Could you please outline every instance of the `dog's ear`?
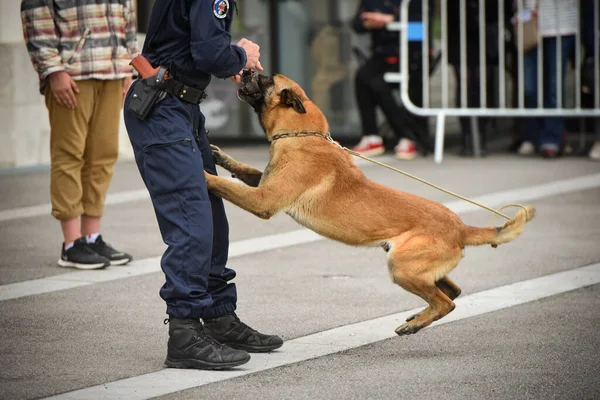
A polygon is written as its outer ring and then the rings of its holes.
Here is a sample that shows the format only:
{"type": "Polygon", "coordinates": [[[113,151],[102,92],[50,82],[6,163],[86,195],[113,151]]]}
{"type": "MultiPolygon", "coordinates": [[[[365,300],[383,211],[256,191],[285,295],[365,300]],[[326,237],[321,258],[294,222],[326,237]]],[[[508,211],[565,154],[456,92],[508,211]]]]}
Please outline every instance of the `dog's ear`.
{"type": "Polygon", "coordinates": [[[300,98],[300,97],[295,94],[292,89],[283,89],[280,94],[281,98],[280,103],[288,107],[293,107],[296,112],[301,113],[306,113],[306,111],[300,98]]]}

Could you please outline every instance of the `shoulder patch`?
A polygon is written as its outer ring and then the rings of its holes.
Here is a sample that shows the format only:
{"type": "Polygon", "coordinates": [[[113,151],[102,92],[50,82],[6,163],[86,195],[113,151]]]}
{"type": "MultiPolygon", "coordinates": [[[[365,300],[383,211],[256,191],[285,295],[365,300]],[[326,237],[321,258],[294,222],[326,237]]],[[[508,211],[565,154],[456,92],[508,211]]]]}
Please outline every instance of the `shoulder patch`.
{"type": "Polygon", "coordinates": [[[229,1],[227,0],[214,0],[213,7],[213,12],[216,17],[220,19],[222,19],[226,17],[229,10],[229,1]]]}

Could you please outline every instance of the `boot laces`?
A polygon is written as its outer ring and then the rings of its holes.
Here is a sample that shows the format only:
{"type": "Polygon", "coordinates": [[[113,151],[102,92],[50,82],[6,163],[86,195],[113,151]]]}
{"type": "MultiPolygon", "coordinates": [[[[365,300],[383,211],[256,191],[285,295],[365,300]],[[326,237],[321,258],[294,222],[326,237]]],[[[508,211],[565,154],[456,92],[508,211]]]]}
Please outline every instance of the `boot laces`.
{"type": "Polygon", "coordinates": [[[204,330],[198,330],[194,336],[193,335],[194,340],[202,340],[207,342],[215,346],[220,349],[223,349],[224,345],[214,339],[205,333],[204,330]]]}
{"type": "MultiPolygon", "coordinates": [[[[196,340],[202,340],[208,342],[213,345],[221,349],[225,346],[208,335],[206,333],[204,330],[202,325],[200,325],[199,329],[196,330],[194,336],[193,334],[193,339],[196,340]]],[[[171,319],[169,318],[165,318],[163,322],[166,326],[169,322],[170,324],[171,319]]]]}

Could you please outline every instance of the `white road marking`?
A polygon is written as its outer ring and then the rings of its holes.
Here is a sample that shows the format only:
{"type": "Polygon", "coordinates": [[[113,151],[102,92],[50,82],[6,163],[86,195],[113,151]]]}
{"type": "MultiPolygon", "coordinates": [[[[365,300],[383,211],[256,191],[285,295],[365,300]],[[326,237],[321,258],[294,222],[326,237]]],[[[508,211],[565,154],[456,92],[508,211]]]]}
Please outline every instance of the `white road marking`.
{"type": "MultiPolygon", "coordinates": [[[[287,341],[279,351],[265,354],[253,354],[250,362],[239,368],[228,371],[208,371],[167,369],[66,393],[48,398],[57,400],[82,399],[102,400],[107,399],[147,399],[259,372],[340,352],[395,337],[394,330],[409,316],[421,310],[416,309],[336,328],[287,341]]],[[[495,288],[456,299],[456,308],[452,313],[425,329],[518,305],[600,283],[600,263],[495,288]]],[[[411,337],[395,339],[410,342],[411,337]]]]}
{"type": "MultiPolygon", "coordinates": [[[[44,216],[50,216],[51,210],[51,203],[38,205],[4,210],[0,210],[0,222],[44,216]]],[[[126,191],[108,195],[106,201],[106,205],[115,205],[149,199],[149,195],[146,189],[138,189],[140,190],[126,191]]],[[[377,161],[384,162],[388,162],[394,159],[393,157],[389,156],[377,157],[377,161]]],[[[219,168],[220,175],[228,179],[240,182],[239,180],[228,177],[226,171],[219,168]]],[[[373,165],[362,159],[356,159],[356,165],[373,165]]]]}
{"type": "MultiPolygon", "coordinates": [[[[87,271],[79,271],[38,279],[9,284],[0,286],[0,301],[2,301],[78,287],[152,273],[160,271],[160,257],[153,257],[132,262],[129,266],[111,267],[103,270],[87,271]]],[[[600,173],[581,177],[489,194],[471,198],[490,207],[497,207],[506,203],[519,201],[523,202],[600,187],[600,173]]],[[[307,243],[323,240],[323,237],[307,229],[301,229],[293,231],[265,236],[230,243],[230,258],[307,243]]],[[[459,200],[443,203],[456,213],[461,213],[479,210],[478,206],[459,200]]]]}

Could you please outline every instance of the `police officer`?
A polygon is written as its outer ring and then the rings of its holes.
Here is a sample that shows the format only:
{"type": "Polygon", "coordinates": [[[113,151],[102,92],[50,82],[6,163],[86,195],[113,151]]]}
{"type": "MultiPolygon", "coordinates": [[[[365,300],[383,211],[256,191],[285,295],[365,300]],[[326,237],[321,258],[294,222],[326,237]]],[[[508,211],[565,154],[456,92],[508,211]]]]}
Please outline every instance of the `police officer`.
{"type": "Polygon", "coordinates": [[[198,105],[205,96],[204,91],[211,79],[211,75],[239,82],[244,68],[262,70],[259,59],[259,46],[243,38],[236,46],[231,44],[230,30],[236,5],[234,0],[155,0],[142,53],[153,67],[167,67],[170,85],[164,98],[160,95],[150,114],[144,120],[130,110],[130,106],[144,96],[143,86],[147,80],[137,80],[127,95],[125,107],[125,122],[140,173],[150,194],[163,240],[169,246],[160,261],[166,280],[159,294],[166,301],[169,326],[168,350],[165,366],[177,368],[222,369],[244,364],[251,358],[247,352],[266,352],[280,347],[283,342],[280,337],[260,333],[243,323],[235,314],[237,297],[235,285],[231,282],[236,272],[226,267],[228,256],[228,224],[222,200],[207,191],[203,170],[217,174],[205,129],[205,118],[198,105]]]}
{"type": "MultiPolygon", "coordinates": [[[[399,106],[393,94],[391,85],[384,81],[384,73],[389,72],[400,72],[399,45],[399,32],[386,30],[387,23],[399,20],[401,0],[361,0],[351,25],[358,34],[370,33],[371,55],[358,70],[355,77],[355,89],[356,99],[360,114],[362,127],[362,140],[351,149],[366,156],[379,155],[385,151],[383,140],[379,135],[376,117],[376,107],[380,108],[396,134],[400,139],[395,149],[396,158],[409,160],[416,156],[416,144],[422,144],[424,153],[428,151],[428,128],[426,119],[412,116],[399,106]],[[407,129],[411,132],[411,136],[417,143],[407,138],[407,129]]],[[[422,105],[422,73],[421,42],[410,42],[409,47],[409,61],[410,73],[409,94],[414,103],[418,106],[422,105]]],[[[409,6],[409,21],[422,21],[422,0],[414,0],[409,6]]],[[[433,0],[429,0],[430,14],[434,11],[435,4],[433,0]]]]}

